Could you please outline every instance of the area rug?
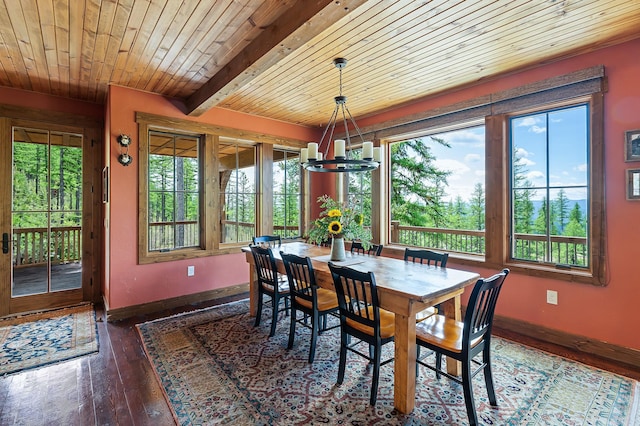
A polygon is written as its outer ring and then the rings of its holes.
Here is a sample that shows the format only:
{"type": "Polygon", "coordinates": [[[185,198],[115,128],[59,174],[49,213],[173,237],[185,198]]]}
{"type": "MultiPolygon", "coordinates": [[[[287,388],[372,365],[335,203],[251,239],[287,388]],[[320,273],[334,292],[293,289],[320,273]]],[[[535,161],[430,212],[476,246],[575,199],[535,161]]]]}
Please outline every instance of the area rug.
{"type": "MultiPolygon", "coordinates": [[[[382,367],[377,405],[369,406],[371,372],[366,360],[354,354],[348,354],[348,366],[343,384],[336,386],[339,351],[339,329],[332,330],[319,336],[314,364],[308,364],[309,330],[298,326],[293,350],[286,350],[289,318],[280,318],[275,336],[268,339],[270,310],[263,311],[263,323],[255,329],[248,313],[248,300],[137,325],[143,344],[179,425],[327,425],[468,425],[462,390],[459,385],[444,378],[437,380],[433,372],[422,367],[417,382],[415,410],[409,415],[398,414],[393,407],[393,363],[382,367]]],[[[494,381],[499,405],[496,409],[489,404],[482,374],[474,379],[474,393],[480,424],[492,425],[638,425],[638,382],[499,338],[494,338],[492,346],[494,381]]],[[[391,347],[383,357],[393,353],[391,347]]]]}
{"type": "Polygon", "coordinates": [[[40,313],[0,320],[0,376],[46,365],[93,353],[98,351],[98,342],[94,311],[92,305],[86,304],[77,306],[40,313]]]}

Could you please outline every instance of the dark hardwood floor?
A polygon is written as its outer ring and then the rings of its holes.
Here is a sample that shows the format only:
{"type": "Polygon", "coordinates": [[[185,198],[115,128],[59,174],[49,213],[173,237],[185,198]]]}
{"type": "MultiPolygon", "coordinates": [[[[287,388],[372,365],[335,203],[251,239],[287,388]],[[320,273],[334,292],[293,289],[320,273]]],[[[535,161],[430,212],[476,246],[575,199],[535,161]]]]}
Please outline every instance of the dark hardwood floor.
{"type": "MultiPolygon", "coordinates": [[[[0,378],[0,425],[146,425],[161,426],[174,424],[173,417],[140,343],[135,324],[156,318],[245,298],[247,293],[178,309],[168,310],[157,314],[136,317],[112,323],[104,322],[104,311],[98,307],[97,312],[100,353],[73,360],[0,378]]],[[[503,330],[495,330],[495,334],[591,365],[639,380],[640,369],[617,364],[555,345],[545,343],[503,330]]]]}

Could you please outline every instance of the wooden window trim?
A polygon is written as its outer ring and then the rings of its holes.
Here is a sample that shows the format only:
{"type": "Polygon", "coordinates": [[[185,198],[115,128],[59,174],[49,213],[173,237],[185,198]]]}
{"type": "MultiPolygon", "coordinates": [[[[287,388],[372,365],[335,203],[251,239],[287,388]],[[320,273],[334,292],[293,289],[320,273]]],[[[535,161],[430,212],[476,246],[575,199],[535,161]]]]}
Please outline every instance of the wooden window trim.
{"type": "MultiPolygon", "coordinates": [[[[485,190],[485,256],[452,255],[458,263],[500,269],[506,266],[520,274],[599,286],[607,285],[606,267],[605,220],[604,97],[606,82],[603,65],[586,69],[455,104],[363,129],[363,133],[369,138],[384,138],[385,145],[403,135],[468,121],[472,117],[484,116],[486,137],[485,156],[486,181],[485,190]],[[559,269],[553,266],[539,265],[512,260],[510,255],[509,228],[510,221],[508,116],[585,102],[589,104],[590,114],[589,118],[590,134],[589,152],[590,224],[590,268],[559,269]]],[[[374,236],[390,231],[387,225],[374,236]]],[[[388,190],[385,203],[388,212],[388,190]]]]}

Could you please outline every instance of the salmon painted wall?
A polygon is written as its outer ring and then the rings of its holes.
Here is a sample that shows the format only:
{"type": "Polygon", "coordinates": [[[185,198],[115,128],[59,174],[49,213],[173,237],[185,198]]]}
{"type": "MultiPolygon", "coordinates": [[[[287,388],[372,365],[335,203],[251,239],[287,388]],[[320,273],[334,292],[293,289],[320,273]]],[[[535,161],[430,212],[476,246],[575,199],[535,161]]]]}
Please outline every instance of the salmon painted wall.
{"type": "Polygon", "coordinates": [[[34,92],[6,87],[0,87],[0,103],[9,105],[68,113],[73,114],[80,114],[97,118],[102,119],[104,115],[104,105],[100,104],[69,99],[62,97],[41,94],[34,92]]]}
{"type": "MultiPolygon", "coordinates": [[[[604,65],[609,89],[605,95],[606,223],[608,286],[602,287],[510,274],[497,308],[497,314],[554,329],[640,350],[640,334],[636,330],[638,323],[636,314],[640,300],[640,275],[637,271],[640,254],[640,201],[626,201],[625,168],[640,168],[640,162],[624,163],[624,131],[640,129],[640,39],[519,73],[433,98],[382,114],[357,120],[361,127],[511,88],[596,65],[604,65]],[[546,304],[546,293],[548,289],[558,291],[558,306],[546,304]]],[[[478,269],[485,276],[495,272],[478,269]]],[[[450,258],[449,263],[455,265],[455,259],[450,258]]]]}
{"type": "Polygon", "coordinates": [[[111,189],[109,224],[109,237],[107,258],[109,278],[105,292],[109,309],[116,309],[248,282],[248,266],[242,253],[218,256],[145,265],[137,265],[138,175],[138,129],[135,120],[135,112],[142,112],[253,131],[311,141],[317,136],[316,131],[308,128],[216,108],[211,110],[199,117],[189,117],[183,114],[185,107],[181,101],[149,93],[116,86],[110,86],[107,108],[109,127],[107,132],[110,152],[107,158],[110,163],[111,189]],[[125,167],[118,163],[119,146],[115,138],[122,133],[129,135],[133,142],[130,152],[134,158],[132,165],[125,167]],[[195,268],[195,275],[187,278],[187,268],[192,264],[195,268]]]}

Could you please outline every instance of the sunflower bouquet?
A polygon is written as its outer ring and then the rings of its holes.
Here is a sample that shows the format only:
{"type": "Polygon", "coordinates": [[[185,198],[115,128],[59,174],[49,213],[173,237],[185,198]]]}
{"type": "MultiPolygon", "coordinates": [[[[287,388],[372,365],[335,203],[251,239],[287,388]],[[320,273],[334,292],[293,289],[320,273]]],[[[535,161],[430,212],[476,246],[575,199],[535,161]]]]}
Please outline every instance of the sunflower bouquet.
{"type": "Polygon", "coordinates": [[[310,243],[321,244],[327,241],[331,238],[343,238],[347,240],[360,240],[362,244],[368,248],[371,240],[371,234],[369,229],[363,227],[364,219],[363,214],[350,207],[341,204],[327,195],[318,197],[318,202],[323,210],[318,218],[312,224],[307,234],[307,239],[310,243]]]}

